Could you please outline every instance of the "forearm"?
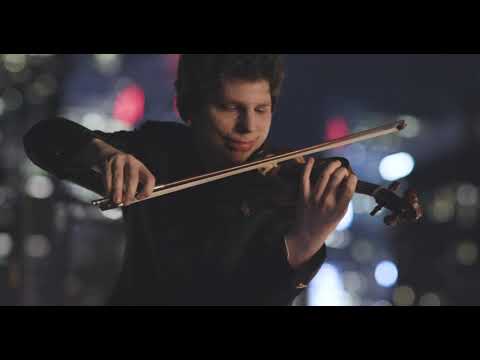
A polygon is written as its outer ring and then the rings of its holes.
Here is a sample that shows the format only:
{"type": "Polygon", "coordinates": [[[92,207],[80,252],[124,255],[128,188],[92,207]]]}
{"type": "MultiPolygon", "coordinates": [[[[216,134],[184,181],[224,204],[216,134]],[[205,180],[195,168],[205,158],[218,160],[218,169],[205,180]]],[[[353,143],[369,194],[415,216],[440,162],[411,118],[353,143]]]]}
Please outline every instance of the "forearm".
{"type": "Polygon", "coordinates": [[[115,154],[121,152],[120,150],[110,145],[102,140],[97,138],[93,138],[85,147],[86,148],[80,150],[71,160],[72,164],[77,167],[90,169],[96,172],[100,173],[101,169],[102,163],[115,154]]]}
{"type": "MultiPolygon", "coordinates": [[[[43,121],[35,125],[23,138],[25,151],[30,160],[35,164],[59,179],[71,181],[98,193],[103,193],[103,185],[98,173],[98,165],[103,157],[115,148],[97,138],[102,135],[114,139],[121,137],[116,134],[102,134],[98,132],[94,132],[78,124],[63,118],[58,118],[51,120],[43,121]],[[96,173],[93,169],[97,169],[96,173]]],[[[126,139],[121,138],[117,142],[126,144],[126,139]]]]}

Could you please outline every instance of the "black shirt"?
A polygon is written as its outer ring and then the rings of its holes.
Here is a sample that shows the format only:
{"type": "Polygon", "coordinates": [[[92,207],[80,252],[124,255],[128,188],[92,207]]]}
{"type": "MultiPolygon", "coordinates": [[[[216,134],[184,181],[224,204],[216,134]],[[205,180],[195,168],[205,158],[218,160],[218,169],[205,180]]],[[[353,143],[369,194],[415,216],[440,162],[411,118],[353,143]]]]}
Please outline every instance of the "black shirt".
{"type": "MultiPolygon", "coordinates": [[[[266,193],[275,187],[272,180],[257,173],[246,173],[129,206],[123,210],[127,234],[127,245],[123,269],[108,305],[290,305],[317,273],[326,256],[325,246],[303,267],[294,271],[288,263],[284,236],[294,220],[295,209],[290,205],[280,206],[268,201],[259,201],[258,193],[266,193]]],[[[61,179],[72,181],[98,193],[104,193],[101,176],[88,168],[72,161],[83,147],[96,136],[119,149],[133,155],[147,166],[157,179],[157,185],[199,174],[199,163],[193,150],[190,128],[181,124],[164,122],[147,122],[137,130],[112,133],[91,131],[62,117],[38,123],[24,136],[25,152],[34,163],[61,179]]]]}

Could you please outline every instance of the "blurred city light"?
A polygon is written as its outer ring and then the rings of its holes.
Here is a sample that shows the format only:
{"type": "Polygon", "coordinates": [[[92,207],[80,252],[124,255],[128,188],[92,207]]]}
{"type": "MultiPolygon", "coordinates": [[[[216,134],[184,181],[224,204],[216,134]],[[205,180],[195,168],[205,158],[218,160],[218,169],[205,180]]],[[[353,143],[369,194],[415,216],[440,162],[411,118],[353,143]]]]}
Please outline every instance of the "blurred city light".
{"type": "Polygon", "coordinates": [[[327,247],[339,249],[343,249],[347,247],[351,243],[351,239],[352,237],[349,231],[345,230],[346,231],[334,231],[327,239],[325,243],[327,247]]]}
{"type": "Polygon", "coordinates": [[[132,126],[142,118],[144,114],[145,101],[145,97],[143,89],[137,85],[130,85],[120,91],[116,98],[113,111],[113,117],[127,124],[128,125],[132,126]]]}
{"type": "Polygon", "coordinates": [[[5,105],[5,109],[9,111],[13,111],[18,110],[21,106],[23,102],[23,97],[20,91],[14,88],[10,87],[6,89],[5,89],[2,95],[3,100],[5,105]]]}
{"type": "Polygon", "coordinates": [[[354,218],[353,204],[350,202],[346,213],[339,224],[337,226],[336,231],[343,231],[347,229],[352,225],[354,218]]]}
{"type": "Polygon", "coordinates": [[[3,115],[4,111],[6,107],[5,100],[4,102],[3,98],[0,97],[0,116],[3,115]]]}
{"type": "Polygon", "coordinates": [[[413,157],[410,154],[403,152],[387,156],[381,160],[379,167],[379,171],[382,178],[388,181],[394,181],[403,178],[407,176],[413,171],[415,164],[413,157]]]}
{"type": "Polygon", "coordinates": [[[422,295],[419,300],[419,305],[422,306],[441,306],[441,302],[440,298],[437,294],[433,293],[427,293],[423,295],[422,295]]]}
{"type": "Polygon", "coordinates": [[[326,121],[326,131],[325,129],[326,136],[326,140],[332,140],[340,138],[348,135],[349,134],[349,130],[347,122],[344,117],[338,116],[339,117],[334,117],[326,121]]]}
{"type": "Polygon", "coordinates": [[[456,253],[457,261],[461,264],[466,266],[470,266],[472,265],[477,261],[478,257],[478,247],[474,242],[470,241],[464,241],[458,245],[456,253]]]}
{"type": "Polygon", "coordinates": [[[366,240],[356,240],[358,241],[354,241],[351,250],[352,258],[356,261],[363,264],[371,263],[373,261],[374,255],[374,248],[370,242],[366,240]]]}
{"type": "Polygon", "coordinates": [[[28,178],[25,185],[25,192],[30,196],[34,198],[41,199],[45,199],[51,196],[54,190],[54,186],[52,182],[49,177],[42,175],[33,175],[28,178]]]}
{"type": "Polygon", "coordinates": [[[345,291],[342,279],[337,269],[333,264],[325,263],[311,282],[308,289],[308,306],[351,306],[353,302],[351,296],[345,291]]]}
{"type": "Polygon", "coordinates": [[[51,248],[48,238],[43,235],[31,235],[26,238],[25,243],[25,253],[29,256],[33,258],[41,258],[47,256],[50,252],[51,248]]]}
{"type": "Polygon", "coordinates": [[[3,258],[7,257],[10,253],[13,246],[13,243],[11,235],[7,233],[0,233],[0,258],[3,258]]]}
{"type": "Polygon", "coordinates": [[[47,97],[53,94],[57,89],[57,83],[55,79],[52,75],[53,74],[45,73],[40,75],[39,75],[35,82],[33,84],[33,90],[38,97],[47,97]]]}
{"type": "Polygon", "coordinates": [[[347,291],[352,294],[363,295],[367,290],[367,280],[363,274],[359,272],[352,271],[348,271],[343,274],[343,280],[344,286],[347,291]]]}
{"type": "Polygon", "coordinates": [[[94,54],[93,57],[94,57],[96,68],[97,66],[98,71],[107,75],[113,75],[121,69],[122,61],[122,57],[118,54],[94,54]]]}
{"type": "Polygon", "coordinates": [[[27,58],[25,54],[6,54],[3,58],[4,65],[7,71],[14,73],[16,73],[22,71],[25,67],[27,63],[27,58]]]}
{"type": "Polygon", "coordinates": [[[382,261],[376,266],[375,271],[375,279],[379,285],[385,287],[389,287],[393,286],[396,282],[398,278],[398,271],[397,267],[393,262],[389,261],[382,261]]]}
{"type": "Polygon", "coordinates": [[[354,213],[359,214],[368,214],[376,207],[376,203],[374,198],[370,196],[359,194],[355,194],[352,200],[354,213]]]}
{"type": "Polygon", "coordinates": [[[456,193],[452,186],[445,186],[434,191],[433,201],[428,204],[427,209],[429,215],[434,222],[441,223],[445,223],[453,219],[455,212],[456,193]]]}
{"type": "Polygon", "coordinates": [[[407,127],[403,130],[399,132],[399,136],[406,138],[413,138],[419,135],[419,134],[421,130],[421,124],[419,119],[413,116],[407,115],[403,115],[398,117],[398,120],[402,120],[406,121],[407,125],[407,127]]]}
{"type": "Polygon", "coordinates": [[[457,201],[459,205],[468,207],[472,206],[476,206],[478,203],[478,188],[472,184],[462,184],[458,187],[457,192],[457,201]]]}
{"type": "Polygon", "coordinates": [[[393,298],[393,303],[398,306],[411,306],[414,304],[415,298],[416,296],[414,291],[411,287],[407,286],[401,286],[394,289],[393,298]]]}
{"type": "Polygon", "coordinates": [[[108,121],[103,116],[98,113],[93,112],[89,112],[84,115],[80,123],[85,127],[92,130],[106,131],[108,127],[108,121]]]}

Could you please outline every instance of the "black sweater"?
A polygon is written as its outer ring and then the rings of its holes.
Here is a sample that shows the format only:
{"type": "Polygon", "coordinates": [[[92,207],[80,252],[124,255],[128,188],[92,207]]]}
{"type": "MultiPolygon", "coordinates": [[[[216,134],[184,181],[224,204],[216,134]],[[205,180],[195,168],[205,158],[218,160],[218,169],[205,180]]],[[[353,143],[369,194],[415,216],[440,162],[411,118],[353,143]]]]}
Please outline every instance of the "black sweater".
{"type": "MultiPolygon", "coordinates": [[[[262,185],[266,190],[274,185],[256,173],[247,173],[133,205],[123,210],[127,234],[127,245],[123,269],[108,305],[290,305],[317,273],[326,256],[325,246],[302,268],[294,271],[288,263],[284,238],[294,218],[294,208],[255,201],[255,189],[262,185]]],[[[133,155],[145,164],[157,179],[157,184],[184,178],[198,173],[198,162],[193,151],[189,127],[174,123],[146,122],[139,130],[108,133],[92,131],[66,119],[59,118],[38,123],[24,136],[24,144],[27,155],[35,164],[61,179],[71,181],[103,195],[102,178],[89,168],[72,162],[80,150],[96,136],[117,148],[133,155]]]]}

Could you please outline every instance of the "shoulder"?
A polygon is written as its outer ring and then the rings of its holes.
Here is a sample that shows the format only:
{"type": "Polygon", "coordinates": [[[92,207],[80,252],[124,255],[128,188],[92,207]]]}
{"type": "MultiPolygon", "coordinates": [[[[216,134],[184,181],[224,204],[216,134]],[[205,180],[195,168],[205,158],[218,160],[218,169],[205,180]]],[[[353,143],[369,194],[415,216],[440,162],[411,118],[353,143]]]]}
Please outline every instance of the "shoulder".
{"type": "Polygon", "coordinates": [[[154,121],[149,120],[145,122],[137,129],[135,131],[140,141],[145,141],[152,144],[171,146],[186,144],[190,142],[191,132],[188,126],[178,122],[154,121]]]}
{"type": "Polygon", "coordinates": [[[141,125],[137,130],[138,131],[145,134],[145,135],[154,133],[157,134],[174,134],[176,133],[180,135],[185,133],[189,131],[189,127],[188,126],[178,122],[168,121],[160,121],[148,120],[141,125]]]}

